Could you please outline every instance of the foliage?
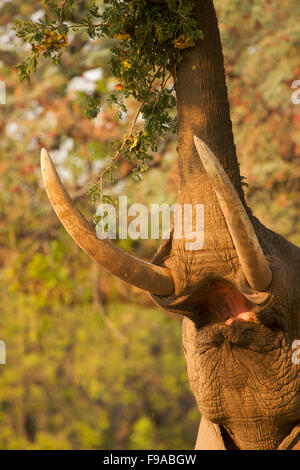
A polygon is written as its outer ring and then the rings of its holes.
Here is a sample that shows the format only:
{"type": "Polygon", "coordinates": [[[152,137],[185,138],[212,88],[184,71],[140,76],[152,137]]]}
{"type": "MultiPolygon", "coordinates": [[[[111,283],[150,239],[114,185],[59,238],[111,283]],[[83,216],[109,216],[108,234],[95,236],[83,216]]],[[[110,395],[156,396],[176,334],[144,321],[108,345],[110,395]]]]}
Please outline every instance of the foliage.
{"type": "MultiPolygon", "coordinates": [[[[131,97],[137,100],[140,104],[129,131],[122,140],[115,142],[115,155],[99,174],[99,180],[90,191],[93,201],[98,200],[104,203],[103,187],[104,181],[107,176],[111,179],[116,163],[121,157],[138,163],[132,175],[140,180],[144,171],[148,170],[148,163],[151,158],[147,150],[157,151],[157,141],[159,137],[164,137],[168,131],[176,132],[176,117],[171,117],[170,112],[176,104],[172,82],[172,77],[176,76],[176,69],[181,59],[180,51],[193,46],[198,39],[202,37],[202,32],[197,29],[197,24],[191,15],[195,3],[181,0],[170,0],[159,2],[143,0],[107,0],[104,10],[95,4],[91,5],[86,15],[77,24],[65,22],[74,0],[54,1],[46,1],[52,15],[51,22],[47,16],[37,24],[31,21],[16,21],[17,35],[32,46],[32,54],[18,66],[20,81],[29,82],[31,72],[36,70],[39,54],[58,62],[62,50],[68,43],[67,35],[69,31],[84,27],[91,38],[102,37],[118,39],[118,43],[112,50],[110,62],[112,74],[117,78],[118,82],[115,86],[115,91],[108,96],[106,103],[117,106],[120,119],[127,110],[125,100],[131,97]],[[141,116],[144,123],[143,130],[135,131],[137,120],[141,116]]],[[[101,101],[96,97],[91,97],[88,104],[87,117],[95,118],[100,110],[101,101]]]]}

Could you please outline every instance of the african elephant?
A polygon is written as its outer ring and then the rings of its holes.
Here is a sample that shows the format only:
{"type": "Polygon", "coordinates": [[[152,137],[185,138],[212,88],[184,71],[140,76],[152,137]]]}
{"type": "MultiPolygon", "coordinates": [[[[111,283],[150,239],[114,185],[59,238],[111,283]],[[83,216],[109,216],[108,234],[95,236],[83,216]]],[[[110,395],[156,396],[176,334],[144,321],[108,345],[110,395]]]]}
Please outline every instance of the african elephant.
{"type": "Polygon", "coordinates": [[[174,77],[176,87],[179,127],[179,183],[178,204],[205,204],[205,236],[203,249],[194,251],[185,249],[185,240],[173,238],[163,242],[151,264],[122,252],[109,241],[97,239],[94,231],[75,208],[63,187],[47,152],[42,150],[42,172],[46,189],[52,205],[62,223],[74,239],[88,255],[106,269],[130,283],[151,293],[155,302],[165,309],[183,316],[183,341],[190,383],[202,416],[196,449],[279,449],[300,448],[300,366],[292,361],[293,341],[300,337],[300,249],[264,226],[253,215],[245,201],[232,131],[221,44],[217,21],[212,0],[197,0],[194,14],[205,37],[183,53],[183,59],[174,77]]]}

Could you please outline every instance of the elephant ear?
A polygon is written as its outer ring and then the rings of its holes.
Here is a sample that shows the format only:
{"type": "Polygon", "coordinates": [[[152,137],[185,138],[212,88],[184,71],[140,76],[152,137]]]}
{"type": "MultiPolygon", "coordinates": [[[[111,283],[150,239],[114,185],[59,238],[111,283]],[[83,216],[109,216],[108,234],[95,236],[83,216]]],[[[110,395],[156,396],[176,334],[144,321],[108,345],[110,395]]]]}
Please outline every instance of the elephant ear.
{"type": "Polygon", "coordinates": [[[171,295],[174,290],[174,283],[170,272],[167,268],[155,265],[139,259],[125,252],[114,245],[108,240],[99,240],[96,236],[95,231],[76,208],[66,191],[58,175],[51,159],[44,148],[41,153],[41,168],[44,185],[51,204],[58,217],[68,232],[78,245],[95,261],[105,269],[127,282],[137,287],[157,295],[164,296],[171,295]]]}
{"type": "Polygon", "coordinates": [[[265,292],[270,286],[272,279],[272,273],[267,259],[263,251],[252,224],[246,211],[228,176],[216,157],[206,144],[196,136],[194,136],[195,145],[203,165],[209,177],[215,192],[232,239],[242,268],[246,279],[249,285],[254,289],[258,291],[265,292]]]}

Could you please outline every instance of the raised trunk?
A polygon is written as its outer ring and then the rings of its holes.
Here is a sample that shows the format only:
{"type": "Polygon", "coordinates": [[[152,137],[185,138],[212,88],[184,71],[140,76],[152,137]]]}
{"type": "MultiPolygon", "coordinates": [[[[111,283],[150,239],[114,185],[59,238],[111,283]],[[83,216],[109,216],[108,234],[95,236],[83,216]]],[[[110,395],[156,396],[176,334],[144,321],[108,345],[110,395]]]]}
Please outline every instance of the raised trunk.
{"type": "Polygon", "coordinates": [[[178,107],[179,131],[179,164],[180,190],[186,192],[187,188],[198,195],[202,200],[209,200],[211,204],[214,200],[214,192],[210,191],[207,195],[207,188],[202,188],[202,184],[207,181],[207,175],[199,161],[199,158],[195,149],[193,135],[197,136],[205,142],[215,154],[228,174],[242,201],[244,197],[240,179],[239,167],[233,137],[225,75],[221,42],[217,20],[212,0],[196,0],[194,14],[204,35],[204,39],[198,41],[196,47],[185,50],[177,75],[176,88],[178,107]]]}
{"type": "MultiPolygon", "coordinates": [[[[159,264],[164,261],[174,275],[176,296],[188,295],[197,290],[204,278],[221,278],[226,277],[231,281],[239,268],[239,261],[221,209],[214,190],[209,180],[207,173],[202,164],[194,143],[194,135],[203,140],[215,154],[231,180],[240,198],[244,203],[244,198],[232,130],[221,43],[216,16],[212,0],[195,0],[194,15],[205,38],[198,41],[196,46],[185,50],[176,75],[176,87],[179,128],[179,186],[178,203],[183,204],[204,204],[204,245],[202,250],[189,251],[185,249],[186,240],[176,240],[164,247],[163,254],[154,260],[159,264]]],[[[195,230],[195,214],[193,214],[193,230],[195,230]]],[[[190,302],[186,298],[185,305],[190,302]]]]}

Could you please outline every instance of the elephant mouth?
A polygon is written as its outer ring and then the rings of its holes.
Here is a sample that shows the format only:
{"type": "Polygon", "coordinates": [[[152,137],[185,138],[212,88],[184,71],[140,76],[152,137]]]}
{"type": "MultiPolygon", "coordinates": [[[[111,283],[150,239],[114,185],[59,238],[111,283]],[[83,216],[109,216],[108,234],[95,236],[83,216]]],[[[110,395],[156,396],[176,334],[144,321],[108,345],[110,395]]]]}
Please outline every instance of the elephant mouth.
{"type": "Polygon", "coordinates": [[[281,343],[287,336],[287,326],[286,321],[278,312],[271,303],[267,303],[261,311],[257,305],[251,302],[231,283],[222,279],[219,280],[211,280],[201,287],[200,298],[197,309],[195,308],[189,318],[192,322],[198,357],[211,359],[214,364],[218,363],[223,355],[242,355],[247,349],[254,361],[260,361],[263,355],[272,355],[281,349],[281,343]]]}
{"type": "Polygon", "coordinates": [[[253,311],[253,306],[234,286],[223,280],[219,280],[210,283],[205,286],[204,295],[201,304],[205,306],[206,313],[204,315],[208,321],[208,323],[225,323],[226,325],[230,325],[236,321],[250,321],[257,320],[255,313],[253,311]]]}
{"type": "Polygon", "coordinates": [[[249,301],[235,286],[224,280],[219,280],[213,282],[206,286],[205,293],[201,306],[197,314],[193,320],[199,328],[213,324],[221,324],[228,328],[237,323],[248,324],[252,324],[273,330],[278,330],[287,331],[287,325],[285,319],[274,310],[267,306],[259,312],[257,306],[249,301]]]}
{"type": "Polygon", "coordinates": [[[216,317],[218,322],[223,322],[227,325],[231,325],[234,321],[252,321],[257,320],[255,313],[252,310],[252,306],[250,303],[235,287],[221,281],[216,283],[208,294],[206,300],[206,304],[213,317],[216,317]]]}

